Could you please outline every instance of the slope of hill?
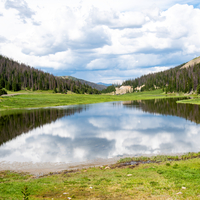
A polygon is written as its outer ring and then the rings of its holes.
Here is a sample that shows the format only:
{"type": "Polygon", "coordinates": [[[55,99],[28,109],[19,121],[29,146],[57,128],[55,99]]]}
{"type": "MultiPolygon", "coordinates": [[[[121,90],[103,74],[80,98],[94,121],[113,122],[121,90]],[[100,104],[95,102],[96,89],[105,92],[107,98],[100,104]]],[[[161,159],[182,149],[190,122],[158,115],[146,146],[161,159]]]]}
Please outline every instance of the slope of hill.
{"type": "Polygon", "coordinates": [[[187,63],[183,66],[182,65],[181,69],[186,68],[188,68],[190,65],[190,67],[200,63],[200,57],[196,57],[198,58],[195,58],[187,63]]]}
{"type": "Polygon", "coordinates": [[[80,94],[88,93],[93,94],[93,93],[97,94],[100,92],[96,89],[93,89],[91,86],[83,84],[79,81],[74,80],[70,79],[63,79],[59,77],[57,77],[53,75],[34,68],[21,63],[21,64],[13,60],[0,55],[0,89],[2,88],[6,88],[7,90],[11,90],[18,91],[25,88],[35,90],[54,90],[55,92],[59,91],[60,92],[65,92],[69,90],[75,93],[82,93],[80,94]]]}
{"type": "Polygon", "coordinates": [[[171,69],[156,73],[152,73],[147,75],[144,75],[140,77],[135,79],[131,79],[123,82],[123,85],[130,85],[134,88],[144,85],[146,85],[141,89],[144,90],[153,90],[157,88],[161,88],[165,89],[166,92],[188,92],[196,90],[199,88],[198,90],[200,93],[200,63],[198,63],[199,59],[199,57],[187,63],[192,63],[194,64],[187,67],[186,63],[183,64],[171,69]]]}
{"type": "Polygon", "coordinates": [[[72,80],[82,82],[80,83],[85,84],[91,86],[91,87],[101,91],[102,90],[107,88],[107,86],[98,84],[91,82],[81,79],[76,78],[71,76],[60,76],[61,78],[66,79],[71,79],[72,80]]]}

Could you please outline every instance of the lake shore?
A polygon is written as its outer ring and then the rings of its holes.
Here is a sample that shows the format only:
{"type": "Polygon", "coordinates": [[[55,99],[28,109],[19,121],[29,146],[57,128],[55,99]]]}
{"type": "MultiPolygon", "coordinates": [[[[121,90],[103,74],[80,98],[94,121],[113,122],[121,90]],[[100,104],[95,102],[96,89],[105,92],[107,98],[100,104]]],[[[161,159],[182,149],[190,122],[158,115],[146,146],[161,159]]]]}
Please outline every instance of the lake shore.
{"type": "Polygon", "coordinates": [[[7,110],[17,109],[32,108],[36,108],[49,107],[58,106],[73,105],[86,104],[101,103],[105,102],[124,101],[144,100],[155,99],[170,98],[187,97],[183,95],[185,94],[178,94],[174,93],[170,94],[166,94],[160,89],[158,90],[141,92],[129,93],[122,95],[97,95],[75,94],[56,94],[48,91],[34,92],[28,91],[30,92],[24,92],[24,94],[22,94],[21,90],[18,96],[16,92],[14,96],[10,93],[8,94],[12,96],[6,96],[0,97],[0,111],[7,110]]]}
{"type": "Polygon", "coordinates": [[[11,162],[1,161],[0,164],[0,171],[8,171],[6,170],[13,171],[19,173],[27,173],[31,174],[35,176],[41,176],[46,175],[50,173],[59,173],[65,170],[80,170],[89,168],[93,167],[106,166],[113,165],[120,162],[126,162],[127,158],[132,158],[132,160],[136,159],[145,158],[150,158],[158,156],[171,156],[175,157],[176,156],[180,157],[186,154],[184,153],[173,153],[169,154],[142,154],[139,156],[131,155],[121,156],[110,158],[105,159],[101,158],[94,160],[87,161],[83,162],[75,162],[71,163],[57,162],[35,162],[37,163],[29,162],[11,162]]]}
{"type": "Polygon", "coordinates": [[[39,174],[35,176],[25,173],[18,173],[10,171],[0,171],[0,199],[22,199],[26,197],[30,199],[112,199],[169,199],[199,199],[200,195],[199,180],[200,180],[199,169],[200,161],[199,154],[189,154],[185,158],[178,161],[168,160],[169,161],[152,162],[143,164],[127,165],[112,165],[109,167],[103,166],[77,170],[67,170],[60,172],[50,173],[46,175],[42,174],[39,174]]]}
{"type": "Polygon", "coordinates": [[[82,162],[72,163],[66,163],[58,162],[54,163],[50,162],[42,162],[38,163],[28,162],[3,162],[5,161],[0,162],[0,171],[8,171],[6,170],[13,171],[19,173],[28,173],[33,175],[36,176],[47,175],[45,174],[61,172],[65,170],[78,170],[91,167],[96,167],[104,165],[108,165],[115,164],[119,158],[112,158],[110,159],[100,159],[93,161],[82,162]]]}

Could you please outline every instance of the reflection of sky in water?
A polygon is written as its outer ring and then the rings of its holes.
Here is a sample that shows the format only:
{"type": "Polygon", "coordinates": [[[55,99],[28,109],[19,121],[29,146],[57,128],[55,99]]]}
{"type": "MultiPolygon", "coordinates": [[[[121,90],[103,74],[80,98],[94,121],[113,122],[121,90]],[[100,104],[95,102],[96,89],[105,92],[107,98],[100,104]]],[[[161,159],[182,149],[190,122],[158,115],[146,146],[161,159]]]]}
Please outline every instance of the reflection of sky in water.
{"type": "Polygon", "coordinates": [[[112,103],[106,103],[102,104],[94,104],[89,106],[89,109],[84,112],[64,117],[56,121],[30,131],[26,134],[23,134],[1,146],[0,149],[0,161],[8,161],[59,162],[74,162],[102,158],[109,158],[114,156],[127,154],[158,153],[172,153],[198,151],[200,150],[199,142],[200,140],[200,126],[194,123],[179,117],[156,115],[145,113],[138,109],[125,107],[121,103],[116,105],[112,103]]]}

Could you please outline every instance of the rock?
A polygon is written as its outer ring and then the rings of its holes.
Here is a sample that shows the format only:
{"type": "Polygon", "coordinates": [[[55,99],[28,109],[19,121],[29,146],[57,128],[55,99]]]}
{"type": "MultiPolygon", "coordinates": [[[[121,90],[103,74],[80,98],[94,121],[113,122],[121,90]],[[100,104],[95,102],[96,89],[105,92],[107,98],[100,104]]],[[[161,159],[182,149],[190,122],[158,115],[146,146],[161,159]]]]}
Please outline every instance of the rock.
{"type": "Polygon", "coordinates": [[[126,175],[129,177],[133,175],[131,174],[126,175]]]}
{"type": "Polygon", "coordinates": [[[65,193],[67,192],[63,193],[65,195],[70,193],[65,193]]]}
{"type": "Polygon", "coordinates": [[[185,188],[187,187],[182,187],[183,190],[187,189],[185,188]]]}
{"type": "Polygon", "coordinates": [[[178,195],[182,194],[182,192],[177,192],[179,193],[175,193],[178,195]]]}
{"type": "Polygon", "coordinates": [[[104,168],[106,169],[110,169],[110,167],[108,166],[106,167],[104,168]]]}
{"type": "Polygon", "coordinates": [[[71,200],[71,197],[66,198],[70,200],[71,200]]]}
{"type": "Polygon", "coordinates": [[[93,187],[90,187],[90,189],[93,189],[93,187]]]}

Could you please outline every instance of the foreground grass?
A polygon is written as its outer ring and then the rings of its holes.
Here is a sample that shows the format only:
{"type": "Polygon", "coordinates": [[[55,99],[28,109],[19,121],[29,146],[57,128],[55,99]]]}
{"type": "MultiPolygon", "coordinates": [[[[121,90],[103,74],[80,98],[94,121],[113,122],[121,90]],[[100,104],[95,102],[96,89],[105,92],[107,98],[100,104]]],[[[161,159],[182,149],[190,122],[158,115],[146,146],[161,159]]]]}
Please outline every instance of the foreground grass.
{"type": "Polygon", "coordinates": [[[21,94],[16,96],[2,97],[0,97],[0,110],[8,109],[23,108],[45,107],[56,106],[70,105],[79,104],[87,104],[104,102],[119,101],[141,100],[149,99],[164,98],[173,97],[177,97],[177,95],[176,94],[172,95],[166,95],[161,91],[163,90],[154,90],[156,91],[143,92],[135,93],[131,93],[123,95],[92,95],[70,94],[53,94],[51,91],[47,92],[29,92],[25,94],[21,94]]]}
{"type": "Polygon", "coordinates": [[[8,171],[0,172],[0,199],[23,199],[22,191],[26,185],[30,194],[29,199],[99,199],[200,199],[200,158],[193,158],[193,159],[177,161],[170,161],[159,163],[144,164],[137,166],[129,166],[121,168],[106,168],[104,167],[90,168],[86,170],[81,170],[71,173],[67,171],[58,174],[41,177],[35,177],[25,174],[20,174],[8,171]]]}

